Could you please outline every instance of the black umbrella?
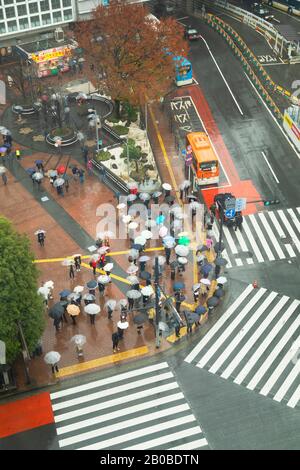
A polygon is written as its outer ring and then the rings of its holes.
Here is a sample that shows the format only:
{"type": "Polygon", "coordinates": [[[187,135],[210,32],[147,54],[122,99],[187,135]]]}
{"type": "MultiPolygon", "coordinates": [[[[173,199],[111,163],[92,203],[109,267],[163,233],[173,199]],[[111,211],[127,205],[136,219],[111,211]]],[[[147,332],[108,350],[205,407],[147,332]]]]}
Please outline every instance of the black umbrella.
{"type": "Polygon", "coordinates": [[[224,250],[225,246],[221,241],[221,245],[218,241],[214,246],[215,253],[216,252],[222,252],[224,250]],[[219,248],[220,246],[220,250],[219,248]]]}
{"type": "Polygon", "coordinates": [[[214,297],[209,298],[207,302],[208,307],[213,307],[217,306],[219,302],[219,298],[212,296],[214,297]]]}
{"type": "Polygon", "coordinates": [[[216,258],[214,262],[216,266],[227,266],[225,265],[229,262],[226,259],[219,257],[217,258],[216,258]]]}
{"type": "Polygon", "coordinates": [[[58,319],[62,317],[64,313],[64,307],[59,302],[55,304],[54,304],[50,310],[49,310],[48,314],[50,318],[54,319],[58,319]]]}
{"type": "Polygon", "coordinates": [[[140,325],[144,323],[148,320],[148,317],[144,314],[141,313],[137,315],[133,318],[133,322],[138,325],[140,325]]]}
{"type": "Polygon", "coordinates": [[[195,313],[199,315],[201,315],[205,313],[206,313],[207,309],[203,306],[201,306],[203,305],[199,306],[195,309],[195,313]]]}
{"type": "Polygon", "coordinates": [[[199,320],[199,315],[196,313],[189,313],[186,317],[187,321],[192,322],[198,322],[199,320]]]}
{"type": "Polygon", "coordinates": [[[87,282],[87,284],[86,284],[89,289],[95,289],[98,285],[96,281],[94,280],[90,280],[92,281],[87,282]]]}
{"type": "Polygon", "coordinates": [[[139,277],[142,279],[146,280],[150,280],[151,278],[151,274],[149,272],[145,271],[141,272],[139,277]]]}
{"type": "Polygon", "coordinates": [[[218,289],[214,292],[214,296],[218,298],[220,298],[224,296],[225,294],[224,289],[220,288],[218,289]]]}

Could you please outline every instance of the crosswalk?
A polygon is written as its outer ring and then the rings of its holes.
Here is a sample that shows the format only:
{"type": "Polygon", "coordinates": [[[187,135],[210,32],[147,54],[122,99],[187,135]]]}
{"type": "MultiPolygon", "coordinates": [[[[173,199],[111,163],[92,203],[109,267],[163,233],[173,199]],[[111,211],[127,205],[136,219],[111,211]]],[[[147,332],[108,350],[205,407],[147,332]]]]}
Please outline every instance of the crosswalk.
{"type": "Polygon", "coordinates": [[[110,449],[135,450],[139,449],[192,450],[208,448],[208,444],[172,372],[166,362],[159,363],[81,385],[55,392],[50,395],[60,448],[65,449],[89,450],[110,449]]]}
{"type": "Polygon", "coordinates": [[[232,304],[216,323],[212,327],[185,359],[186,362],[194,364],[200,368],[244,386],[248,389],[258,391],[260,395],[272,397],[275,401],[284,403],[294,409],[300,401],[300,353],[300,301],[263,288],[255,289],[249,284],[244,291],[232,304]]]}
{"type": "MultiPolygon", "coordinates": [[[[228,261],[227,268],[265,262],[268,261],[281,260],[294,258],[300,255],[300,207],[295,208],[283,209],[273,211],[265,211],[245,216],[243,221],[242,228],[235,231],[233,228],[223,227],[225,249],[221,255],[228,261]]],[[[219,228],[214,224],[213,229],[213,233],[216,239],[219,240],[219,228]]]]}

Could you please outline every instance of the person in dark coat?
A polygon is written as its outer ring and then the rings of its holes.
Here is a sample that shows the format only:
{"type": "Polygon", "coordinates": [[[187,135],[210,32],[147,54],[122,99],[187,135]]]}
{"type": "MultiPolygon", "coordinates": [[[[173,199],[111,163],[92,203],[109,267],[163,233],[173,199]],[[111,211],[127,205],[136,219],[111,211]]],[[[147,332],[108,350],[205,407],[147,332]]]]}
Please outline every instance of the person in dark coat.
{"type": "Polygon", "coordinates": [[[96,274],[97,262],[94,260],[93,259],[90,263],[91,268],[92,266],[93,272],[94,277],[96,274]]]}
{"type": "Polygon", "coordinates": [[[1,176],[2,178],[3,184],[6,185],[7,185],[7,183],[8,179],[6,174],[4,173],[3,172],[1,176]]]}
{"type": "Polygon", "coordinates": [[[131,310],[133,309],[134,305],[134,299],[130,298],[128,300],[128,309],[131,310]]]}
{"type": "Polygon", "coordinates": [[[170,263],[171,249],[166,247],[165,248],[166,264],[169,265],[170,263]]]}
{"type": "Polygon", "coordinates": [[[113,351],[114,353],[120,350],[120,348],[118,347],[120,336],[119,338],[119,333],[117,332],[113,332],[112,335],[113,351]]]}
{"type": "Polygon", "coordinates": [[[75,272],[73,264],[70,264],[69,269],[69,276],[71,280],[71,278],[74,279],[75,277],[75,272]]]}
{"type": "Polygon", "coordinates": [[[81,264],[81,257],[79,256],[75,256],[74,259],[75,264],[75,268],[77,272],[80,272],[81,264]]]}
{"type": "Polygon", "coordinates": [[[183,295],[181,291],[177,291],[177,293],[176,291],[174,295],[175,297],[176,305],[176,309],[179,314],[180,311],[181,303],[185,300],[185,296],[183,295]]]}
{"type": "Polygon", "coordinates": [[[103,283],[99,282],[98,285],[99,292],[100,296],[104,295],[105,287],[105,285],[103,283]]]}
{"type": "Polygon", "coordinates": [[[39,234],[38,232],[37,239],[38,237],[38,242],[42,248],[44,246],[45,236],[46,235],[42,232],[40,232],[39,234]]]}

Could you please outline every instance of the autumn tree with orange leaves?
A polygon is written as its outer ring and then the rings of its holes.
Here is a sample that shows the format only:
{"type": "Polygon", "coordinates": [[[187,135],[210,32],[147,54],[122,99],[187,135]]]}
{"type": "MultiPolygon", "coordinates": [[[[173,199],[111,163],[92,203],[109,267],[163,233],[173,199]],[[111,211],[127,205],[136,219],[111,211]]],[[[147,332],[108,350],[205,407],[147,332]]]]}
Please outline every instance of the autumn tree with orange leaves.
{"type": "Polygon", "coordinates": [[[76,37],[79,44],[85,51],[88,61],[94,65],[95,80],[105,72],[104,86],[107,92],[115,102],[118,113],[120,102],[128,102],[132,105],[143,105],[147,99],[154,99],[164,95],[170,88],[174,78],[174,62],[171,55],[187,57],[188,45],[184,38],[184,29],[173,17],[164,18],[156,22],[149,14],[149,9],[142,4],[128,4],[120,0],[112,0],[109,6],[99,6],[92,13],[92,19],[77,24],[76,31],[76,37]]]}

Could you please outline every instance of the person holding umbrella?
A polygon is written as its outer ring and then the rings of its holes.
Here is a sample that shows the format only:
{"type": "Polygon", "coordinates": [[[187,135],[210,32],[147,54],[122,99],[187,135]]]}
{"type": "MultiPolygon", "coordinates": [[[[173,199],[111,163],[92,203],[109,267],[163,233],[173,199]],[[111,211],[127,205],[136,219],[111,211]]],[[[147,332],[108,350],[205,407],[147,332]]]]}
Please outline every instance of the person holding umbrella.
{"type": "Polygon", "coordinates": [[[74,255],[75,268],[77,272],[80,272],[81,266],[81,255],[79,254],[75,254],[77,255],[74,255]]]}
{"type": "Polygon", "coordinates": [[[46,363],[47,364],[51,365],[51,369],[53,374],[55,374],[55,372],[59,372],[58,363],[61,358],[61,356],[58,352],[54,351],[50,351],[44,356],[44,360],[46,363]]]}
{"type": "Polygon", "coordinates": [[[91,263],[89,263],[93,270],[93,274],[94,276],[96,275],[97,263],[95,259],[93,259],[89,262],[91,263]]]}
{"type": "Polygon", "coordinates": [[[113,352],[115,353],[121,349],[118,346],[120,338],[119,332],[117,331],[112,333],[113,352]]]}
{"type": "Polygon", "coordinates": [[[179,290],[175,292],[174,295],[176,303],[176,309],[179,314],[180,312],[181,303],[185,300],[185,295],[184,297],[183,293],[179,290]]]}
{"type": "Polygon", "coordinates": [[[75,274],[74,265],[73,263],[70,263],[69,268],[69,275],[70,279],[74,279],[75,278],[75,274]]]}

